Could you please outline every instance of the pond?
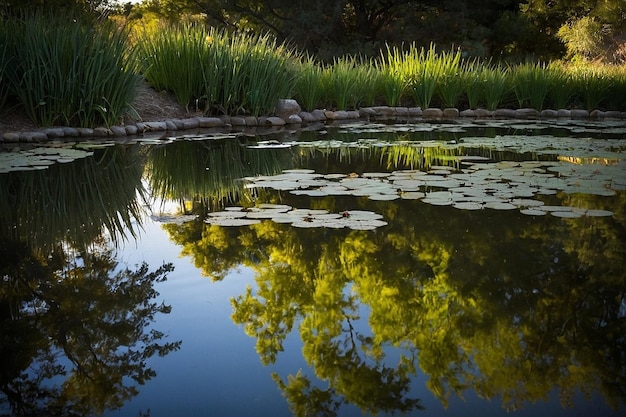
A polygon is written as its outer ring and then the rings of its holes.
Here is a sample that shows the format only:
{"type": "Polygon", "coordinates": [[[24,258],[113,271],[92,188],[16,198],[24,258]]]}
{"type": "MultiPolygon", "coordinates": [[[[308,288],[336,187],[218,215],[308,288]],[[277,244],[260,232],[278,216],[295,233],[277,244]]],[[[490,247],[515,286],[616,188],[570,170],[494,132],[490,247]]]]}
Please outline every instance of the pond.
{"type": "Polygon", "coordinates": [[[521,415],[623,415],[626,404],[626,125],[617,122],[469,120],[445,123],[347,123],[272,134],[201,132],[177,136],[146,136],[120,143],[93,140],[0,153],[1,272],[0,415],[210,416],[291,415],[439,415],[458,416],[521,415]]]}

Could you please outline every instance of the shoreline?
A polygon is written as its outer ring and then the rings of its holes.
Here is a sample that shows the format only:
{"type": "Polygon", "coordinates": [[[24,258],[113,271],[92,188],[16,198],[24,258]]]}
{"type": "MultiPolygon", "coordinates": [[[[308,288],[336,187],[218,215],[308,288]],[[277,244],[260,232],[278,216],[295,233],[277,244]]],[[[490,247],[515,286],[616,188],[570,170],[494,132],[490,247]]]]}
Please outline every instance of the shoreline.
{"type": "Polygon", "coordinates": [[[591,112],[579,109],[569,110],[564,109],[558,110],[547,109],[542,111],[528,108],[522,109],[499,109],[492,111],[481,109],[460,111],[456,108],[432,108],[375,106],[346,111],[316,110],[311,112],[301,111],[281,116],[256,117],[252,116],[193,116],[186,118],[174,118],[157,121],[136,122],[108,127],[83,128],[73,127],[46,127],[30,130],[5,132],[0,138],[0,146],[34,143],[45,143],[49,141],[81,138],[86,139],[121,138],[154,133],[182,132],[201,129],[216,129],[220,131],[226,131],[250,129],[254,131],[266,129],[273,131],[284,127],[303,128],[310,125],[359,120],[377,122],[428,122],[439,121],[452,122],[459,119],[497,120],[622,120],[626,121],[626,112],[595,110],[591,112]]]}

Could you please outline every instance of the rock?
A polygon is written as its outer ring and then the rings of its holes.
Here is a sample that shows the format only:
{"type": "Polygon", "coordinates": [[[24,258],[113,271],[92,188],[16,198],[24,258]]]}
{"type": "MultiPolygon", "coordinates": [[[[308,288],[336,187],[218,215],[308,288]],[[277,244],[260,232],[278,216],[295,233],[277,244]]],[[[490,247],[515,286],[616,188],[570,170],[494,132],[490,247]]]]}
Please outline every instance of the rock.
{"type": "Polygon", "coordinates": [[[446,119],[453,119],[458,118],[460,113],[458,109],[456,108],[446,108],[444,109],[443,110],[443,117],[446,119]]]}
{"type": "Polygon", "coordinates": [[[592,118],[604,118],[604,112],[597,109],[595,109],[589,113],[589,117],[592,118]]]}
{"type": "Polygon", "coordinates": [[[423,110],[423,117],[426,118],[442,118],[443,116],[443,112],[441,109],[437,108],[428,108],[423,110]]]}
{"type": "Polygon", "coordinates": [[[283,126],[287,123],[281,118],[276,116],[270,116],[265,119],[265,125],[269,125],[273,127],[283,126]]]}
{"type": "Polygon", "coordinates": [[[550,109],[545,109],[541,111],[540,116],[543,118],[557,118],[558,116],[558,111],[550,109]]]}
{"type": "Polygon", "coordinates": [[[539,117],[540,113],[538,110],[531,108],[522,108],[515,110],[515,116],[516,118],[525,119],[530,119],[539,117]]]}
{"type": "Polygon", "coordinates": [[[248,126],[256,126],[258,125],[258,121],[256,117],[254,116],[248,116],[246,117],[245,118],[245,125],[248,126]]]}
{"type": "Polygon", "coordinates": [[[475,114],[477,118],[486,118],[493,117],[494,113],[495,112],[485,109],[479,108],[474,110],[475,114]]]}
{"type": "Polygon", "coordinates": [[[504,119],[512,118],[516,118],[516,111],[511,109],[496,109],[494,113],[494,117],[499,118],[506,118],[504,119]]]}
{"type": "Polygon", "coordinates": [[[316,109],[311,112],[311,114],[315,117],[316,121],[322,121],[326,120],[325,113],[324,111],[316,109]]]}
{"type": "Polygon", "coordinates": [[[199,117],[198,116],[199,126],[203,128],[220,127],[224,126],[225,122],[221,119],[216,117],[199,117]]]}
{"type": "Polygon", "coordinates": [[[133,125],[126,125],[125,128],[127,135],[131,135],[129,136],[135,135],[138,133],[138,129],[137,126],[133,125]]]}
{"type": "Polygon", "coordinates": [[[373,107],[373,109],[376,113],[377,116],[387,118],[393,118],[396,116],[396,112],[394,107],[382,106],[375,106],[377,107],[373,107]]]}
{"type": "Polygon", "coordinates": [[[175,124],[173,120],[165,120],[166,130],[172,131],[176,131],[179,130],[179,129],[176,123],[175,124]]]}
{"type": "Polygon", "coordinates": [[[235,116],[231,116],[230,120],[230,124],[233,126],[244,126],[246,125],[245,120],[243,117],[235,116]]]}
{"type": "Polygon", "coordinates": [[[363,118],[368,119],[376,116],[376,112],[373,108],[369,107],[359,108],[359,116],[363,118]]]}
{"type": "Polygon", "coordinates": [[[193,117],[195,118],[191,118],[184,120],[183,121],[183,129],[186,130],[192,129],[196,129],[200,127],[200,123],[198,119],[198,118],[193,117]]]}
{"type": "Polygon", "coordinates": [[[395,110],[395,117],[398,118],[405,119],[409,118],[409,111],[407,107],[397,107],[393,110],[395,110]]]}
{"type": "Polygon", "coordinates": [[[604,114],[605,118],[617,119],[621,119],[622,117],[622,113],[619,111],[605,111],[604,114]]]}
{"type": "Polygon", "coordinates": [[[589,113],[587,110],[579,109],[575,109],[570,111],[571,117],[573,119],[584,119],[589,117],[589,113]]]}
{"type": "Polygon", "coordinates": [[[20,133],[14,132],[8,132],[3,135],[3,140],[6,142],[14,143],[19,142],[20,138],[20,133]]]}
{"type": "Polygon", "coordinates": [[[109,129],[105,127],[97,127],[93,129],[93,136],[98,137],[105,137],[112,136],[113,134],[113,132],[109,129]]]}
{"type": "Polygon", "coordinates": [[[41,132],[45,133],[48,138],[60,138],[65,136],[65,134],[62,128],[60,128],[48,127],[41,130],[41,132]]]}
{"type": "Polygon", "coordinates": [[[81,135],[80,134],[76,128],[72,127],[62,127],[61,129],[63,130],[64,136],[69,137],[78,137],[81,135]]]}
{"type": "Polygon", "coordinates": [[[22,132],[19,137],[19,141],[22,142],[28,142],[26,143],[35,142],[44,142],[48,140],[48,136],[43,132],[22,132]]]}
{"type": "Polygon", "coordinates": [[[350,110],[346,112],[346,118],[349,119],[358,119],[360,118],[360,114],[358,110],[350,110]]]}
{"type": "Polygon", "coordinates": [[[110,128],[110,132],[111,130],[113,136],[120,137],[126,136],[127,135],[125,127],[121,126],[111,126],[110,128]]]}
{"type": "Polygon", "coordinates": [[[557,117],[562,118],[570,118],[571,116],[571,111],[567,109],[559,109],[557,112],[557,117]]]}
{"type": "Polygon", "coordinates": [[[313,123],[318,121],[318,119],[311,113],[309,112],[303,111],[299,113],[299,115],[301,119],[304,123],[313,123]]]}
{"type": "Polygon", "coordinates": [[[472,118],[476,117],[476,113],[474,110],[470,109],[466,109],[466,110],[461,111],[459,115],[462,117],[472,118]]]}
{"type": "Polygon", "coordinates": [[[303,120],[302,119],[299,115],[295,114],[291,115],[290,115],[286,121],[287,124],[302,124],[303,120]]]}
{"type": "Polygon", "coordinates": [[[282,118],[280,119],[286,120],[292,115],[296,115],[302,111],[301,107],[296,100],[292,99],[279,99],[276,105],[275,113],[277,117],[282,118]]]}
{"type": "Polygon", "coordinates": [[[85,128],[79,127],[81,128],[76,128],[79,133],[80,137],[90,137],[94,136],[94,132],[92,128],[85,128]]]}
{"type": "Polygon", "coordinates": [[[409,107],[408,110],[409,116],[412,117],[421,117],[423,116],[423,112],[421,108],[419,107],[409,107]]]}
{"type": "Polygon", "coordinates": [[[336,112],[328,110],[325,110],[324,113],[325,120],[335,120],[337,119],[336,112]]]}
{"type": "Polygon", "coordinates": [[[167,126],[166,122],[160,121],[158,122],[145,122],[144,125],[145,131],[163,131],[167,130],[167,126]]]}
{"type": "Polygon", "coordinates": [[[143,122],[138,122],[135,124],[136,130],[137,128],[137,133],[143,133],[145,130],[145,126],[143,122]]]}

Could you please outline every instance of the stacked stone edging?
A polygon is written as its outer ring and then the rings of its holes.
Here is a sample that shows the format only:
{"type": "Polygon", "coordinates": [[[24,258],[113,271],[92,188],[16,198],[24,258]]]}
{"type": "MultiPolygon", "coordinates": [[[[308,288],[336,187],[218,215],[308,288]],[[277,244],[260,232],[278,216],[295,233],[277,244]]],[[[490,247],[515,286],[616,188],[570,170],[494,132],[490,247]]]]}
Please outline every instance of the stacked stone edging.
{"type": "Polygon", "coordinates": [[[362,119],[372,121],[408,120],[412,121],[427,120],[453,120],[459,118],[497,119],[607,119],[626,120],[626,112],[595,110],[591,112],[579,109],[562,109],[558,110],[548,109],[540,111],[533,109],[499,109],[492,111],[481,109],[459,111],[455,108],[433,108],[377,106],[361,108],[357,110],[322,110],[304,111],[293,105],[294,100],[285,100],[291,106],[289,111],[276,112],[282,116],[255,117],[251,116],[221,116],[217,117],[199,116],[182,119],[170,119],[162,121],[139,122],[132,124],[90,128],[58,127],[41,128],[33,131],[3,133],[0,143],[35,143],[66,138],[120,138],[150,133],[169,132],[214,128],[226,130],[233,130],[245,128],[263,128],[278,129],[288,126],[300,126],[318,123],[329,123],[362,119]]]}

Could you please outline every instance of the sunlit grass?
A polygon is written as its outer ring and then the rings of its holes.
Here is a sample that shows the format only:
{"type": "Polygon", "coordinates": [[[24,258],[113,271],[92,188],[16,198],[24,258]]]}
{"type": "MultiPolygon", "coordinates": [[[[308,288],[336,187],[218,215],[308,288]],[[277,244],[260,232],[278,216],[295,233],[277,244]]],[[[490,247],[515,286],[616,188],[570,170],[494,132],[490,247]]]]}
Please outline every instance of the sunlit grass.
{"type": "Polygon", "coordinates": [[[8,88],[21,104],[26,115],[34,122],[41,126],[60,125],[98,126],[115,124],[128,111],[134,98],[139,78],[134,67],[133,50],[127,41],[127,34],[107,22],[102,22],[95,26],[90,22],[77,21],[70,17],[34,16],[17,21],[11,21],[7,37],[10,53],[14,59],[11,65],[13,70],[8,72],[8,88]]]}
{"type": "Polygon", "coordinates": [[[144,76],[155,88],[173,91],[179,103],[189,106],[202,101],[205,112],[238,113],[257,115],[271,113],[278,99],[291,97],[295,90],[297,75],[297,57],[285,44],[280,44],[270,35],[234,34],[196,24],[167,26],[157,31],[147,31],[139,40],[144,76]]]}

